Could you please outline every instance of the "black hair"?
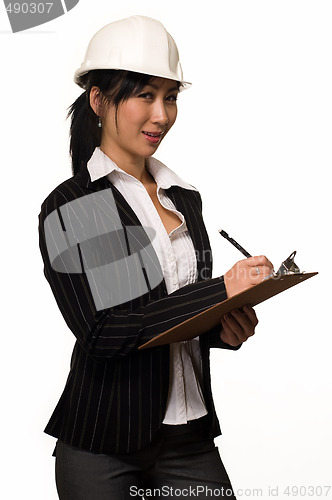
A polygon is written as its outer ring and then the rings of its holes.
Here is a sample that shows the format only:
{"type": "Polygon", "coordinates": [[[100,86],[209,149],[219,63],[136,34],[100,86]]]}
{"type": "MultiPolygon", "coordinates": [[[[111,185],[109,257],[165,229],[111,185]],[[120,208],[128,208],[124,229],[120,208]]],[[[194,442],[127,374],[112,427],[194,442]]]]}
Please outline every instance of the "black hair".
{"type": "Polygon", "coordinates": [[[136,93],[141,91],[154,77],[139,73],[122,70],[92,70],[83,76],[83,83],[85,90],[69,108],[67,117],[71,117],[70,136],[70,152],[72,160],[72,171],[74,175],[84,168],[91,157],[95,148],[100,145],[101,139],[101,128],[98,126],[99,118],[90,106],[90,94],[91,88],[95,86],[99,88],[101,93],[101,104],[104,111],[110,103],[115,106],[116,113],[120,103],[125,101],[136,93]]]}

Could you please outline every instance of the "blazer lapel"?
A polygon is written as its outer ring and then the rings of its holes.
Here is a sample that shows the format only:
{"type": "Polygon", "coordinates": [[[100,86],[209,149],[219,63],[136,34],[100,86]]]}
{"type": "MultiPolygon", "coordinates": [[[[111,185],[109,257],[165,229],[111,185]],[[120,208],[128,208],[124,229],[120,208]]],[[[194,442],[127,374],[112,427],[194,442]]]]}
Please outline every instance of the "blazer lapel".
{"type": "Polygon", "coordinates": [[[119,214],[121,220],[124,225],[141,225],[141,224],[137,216],[123,196],[117,188],[110,182],[106,176],[92,182],[87,168],[83,168],[75,177],[76,182],[85,189],[97,192],[106,189],[112,189],[113,194],[114,198],[119,214]]]}
{"type": "Polygon", "coordinates": [[[167,195],[171,198],[178,210],[184,215],[189,233],[192,239],[196,254],[198,277],[198,281],[211,278],[212,274],[212,255],[208,235],[203,221],[201,209],[201,199],[199,194],[197,191],[184,189],[177,186],[173,186],[166,190],[167,195]]]}

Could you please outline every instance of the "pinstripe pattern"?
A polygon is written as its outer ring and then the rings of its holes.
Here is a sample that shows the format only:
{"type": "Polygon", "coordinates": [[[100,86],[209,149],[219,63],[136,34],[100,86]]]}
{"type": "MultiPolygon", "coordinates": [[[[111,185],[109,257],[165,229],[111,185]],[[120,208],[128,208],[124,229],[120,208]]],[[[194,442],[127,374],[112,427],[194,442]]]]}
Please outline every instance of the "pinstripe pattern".
{"type": "MultiPolygon", "coordinates": [[[[45,242],[44,221],[52,211],[73,200],[103,189],[112,189],[121,221],[124,226],[140,224],[135,214],[119,192],[105,177],[94,182],[90,181],[87,171],[83,171],[56,188],[43,203],[39,219],[40,247],[44,263],[44,272],[60,309],[67,324],[76,337],[68,379],[64,390],[45,431],[69,444],[99,453],[130,453],[148,444],[158,431],[164,416],[168,391],[169,367],[169,346],[164,346],[138,351],[138,347],[156,335],[226,298],[226,293],[222,277],[211,279],[212,266],[209,242],[201,214],[201,200],[198,192],[174,186],[166,191],[178,210],[184,215],[198,258],[198,282],[185,286],[168,296],[164,282],[144,295],[108,310],[96,311],[87,280],[85,275],[58,273],[51,268],[45,242]]],[[[213,406],[209,368],[209,345],[226,348],[216,330],[202,336],[200,340],[203,366],[203,393],[211,419],[211,435],[220,433],[213,406]]]]}

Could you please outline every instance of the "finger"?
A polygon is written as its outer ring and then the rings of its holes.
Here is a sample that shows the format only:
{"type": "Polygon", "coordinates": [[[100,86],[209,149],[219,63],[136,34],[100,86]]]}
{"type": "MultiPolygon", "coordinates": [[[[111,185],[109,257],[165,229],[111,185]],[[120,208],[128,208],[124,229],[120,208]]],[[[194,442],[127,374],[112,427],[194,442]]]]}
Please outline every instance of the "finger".
{"type": "Polygon", "coordinates": [[[235,334],[232,329],[228,324],[225,319],[221,319],[222,330],[220,335],[221,339],[224,342],[234,347],[235,347],[242,343],[235,334]]]}
{"type": "Polygon", "coordinates": [[[258,319],[255,310],[250,306],[247,305],[243,307],[244,314],[245,313],[251,321],[255,328],[258,324],[258,319]]]}
{"type": "MultiPolygon", "coordinates": [[[[243,327],[239,322],[239,318],[241,314],[240,311],[235,310],[237,311],[232,311],[232,313],[227,314],[224,318],[228,327],[231,331],[232,335],[236,337],[237,338],[239,342],[245,342],[250,335],[246,335],[243,327]]],[[[243,313],[241,315],[245,316],[243,313]]],[[[246,329],[247,331],[247,327],[246,325],[246,329]]]]}
{"type": "Polygon", "coordinates": [[[248,272],[250,279],[256,282],[259,282],[266,277],[272,274],[272,271],[270,267],[266,266],[251,266],[253,267],[249,267],[249,271],[248,272]]]}
{"type": "Polygon", "coordinates": [[[270,269],[272,272],[273,268],[273,265],[267,257],[263,255],[259,256],[256,256],[246,259],[246,262],[248,266],[253,267],[257,267],[255,266],[262,267],[266,267],[270,269]]]}
{"type": "Polygon", "coordinates": [[[255,320],[253,322],[251,319],[243,310],[235,310],[231,313],[236,322],[237,322],[237,326],[235,326],[235,330],[234,330],[236,334],[239,338],[246,338],[246,339],[251,336],[254,335],[256,323],[255,320]]]}

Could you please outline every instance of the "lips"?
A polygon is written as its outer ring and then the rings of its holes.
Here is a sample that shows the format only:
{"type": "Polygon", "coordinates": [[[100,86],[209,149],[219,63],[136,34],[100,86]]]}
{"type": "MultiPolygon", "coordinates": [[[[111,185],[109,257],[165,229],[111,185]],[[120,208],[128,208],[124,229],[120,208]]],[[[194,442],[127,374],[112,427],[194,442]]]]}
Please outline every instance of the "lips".
{"type": "Polygon", "coordinates": [[[147,141],[153,144],[157,144],[159,143],[164,132],[152,132],[144,131],[142,132],[147,141]]]}

